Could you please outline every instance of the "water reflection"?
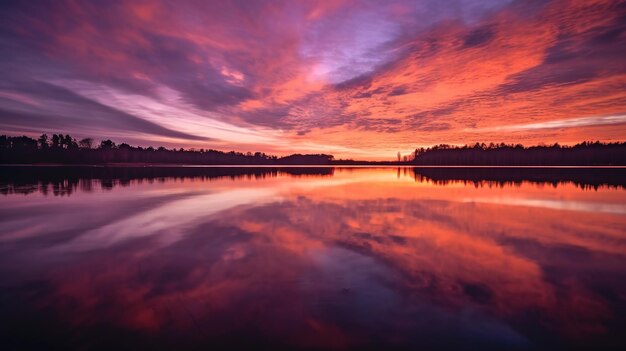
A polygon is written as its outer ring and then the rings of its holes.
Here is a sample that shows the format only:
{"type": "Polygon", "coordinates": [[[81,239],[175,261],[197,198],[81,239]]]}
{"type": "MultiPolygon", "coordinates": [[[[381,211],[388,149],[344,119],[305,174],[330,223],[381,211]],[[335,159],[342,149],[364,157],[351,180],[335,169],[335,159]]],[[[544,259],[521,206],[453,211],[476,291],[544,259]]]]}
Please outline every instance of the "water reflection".
{"type": "Polygon", "coordinates": [[[305,176],[332,176],[334,168],[326,167],[199,167],[162,166],[142,167],[113,167],[91,166],[2,166],[0,176],[0,194],[22,193],[27,194],[38,191],[44,194],[50,193],[56,196],[70,195],[79,188],[84,192],[89,192],[97,188],[109,190],[117,186],[128,186],[135,183],[150,182],[158,182],[163,183],[167,181],[193,179],[206,181],[223,178],[236,179],[242,178],[251,179],[262,179],[285,174],[296,177],[305,176]]]}
{"type": "Polygon", "coordinates": [[[286,348],[525,349],[618,348],[626,325],[626,214],[623,170],[531,170],[506,175],[512,170],[489,171],[481,170],[324,168],[244,169],[135,169],[61,170],[22,170],[0,176],[3,193],[0,211],[0,338],[20,349],[67,348],[107,349],[124,347],[144,349],[254,346],[258,348],[286,348]],[[67,196],[50,196],[51,184],[73,184],[67,196]]]}

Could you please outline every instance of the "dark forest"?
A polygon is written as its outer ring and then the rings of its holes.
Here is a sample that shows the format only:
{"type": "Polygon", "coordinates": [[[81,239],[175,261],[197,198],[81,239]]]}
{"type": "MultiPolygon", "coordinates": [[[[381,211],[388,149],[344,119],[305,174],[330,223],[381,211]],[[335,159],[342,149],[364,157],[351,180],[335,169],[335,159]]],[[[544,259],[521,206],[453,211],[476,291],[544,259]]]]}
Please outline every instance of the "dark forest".
{"type": "Polygon", "coordinates": [[[592,142],[584,142],[571,146],[563,146],[558,144],[526,147],[522,145],[496,144],[477,143],[473,145],[457,146],[442,144],[427,148],[418,148],[411,156],[395,161],[383,161],[377,162],[353,160],[335,160],[332,155],[322,154],[296,154],[280,157],[259,152],[225,152],[212,149],[168,149],[164,147],[134,147],[124,143],[118,144],[108,139],[96,144],[90,137],[79,141],[66,134],[53,134],[51,138],[44,134],[37,139],[25,136],[0,136],[0,164],[36,164],[40,163],[69,164],[181,164],[214,165],[395,165],[472,166],[626,166],[626,142],[604,143],[598,141],[592,142]]]}

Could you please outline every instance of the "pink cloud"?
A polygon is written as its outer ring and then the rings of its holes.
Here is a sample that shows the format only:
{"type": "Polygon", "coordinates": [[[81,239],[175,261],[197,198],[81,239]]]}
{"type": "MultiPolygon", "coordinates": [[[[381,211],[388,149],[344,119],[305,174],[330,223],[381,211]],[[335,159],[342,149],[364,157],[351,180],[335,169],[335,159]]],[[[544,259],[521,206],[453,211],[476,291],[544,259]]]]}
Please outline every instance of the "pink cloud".
{"type": "MultiPolygon", "coordinates": [[[[2,89],[28,98],[0,104],[0,109],[40,114],[39,122],[0,120],[0,124],[30,132],[35,125],[53,129],[57,126],[55,115],[70,113],[69,103],[37,82],[60,80],[83,81],[100,91],[116,91],[116,100],[103,95],[84,97],[100,105],[115,106],[119,101],[152,100],[163,113],[155,119],[154,109],[134,107],[123,112],[158,126],[212,140],[207,147],[253,143],[261,152],[295,149],[312,152],[323,149],[348,158],[348,151],[358,150],[369,158],[390,158],[398,151],[436,143],[507,142],[575,142],[587,139],[615,140],[624,137],[625,124],[588,123],[567,125],[566,133],[555,133],[552,128],[507,128],[512,125],[552,125],[558,121],[622,114],[626,109],[626,67],[623,60],[624,26],[619,1],[528,3],[519,2],[458,0],[443,6],[435,1],[415,3],[403,1],[382,2],[373,0],[364,2],[343,1],[277,2],[181,2],[174,6],[165,2],[113,3],[105,8],[90,2],[57,2],[48,6],[18,5],[2,27],[1,37],[15,47],[0,66],[8,78],[2,89]],[[213,121],[228,125],[229,132],[222,134],[195,127],[213,121]],[[177,113],[167,110],[173,104],[160,93],[165,88],[176,96],[177,113]],[[36,110],[36,104],[63,105],[63,110],[36,110]],[[266,133],[267,140],[247,138],[250,133],[266,133]],[[278,148],[273,138],[277,137],[284,143],[278,148]],[[30,105],[17,109],[15,103],[30,105]],[[189,115],[199,116],[191,123],[189,115]]],[[[95,129],[84,127],[95,121],[86,119],[67,132],[79,133],[117,128],[103,119],[95,129]]],[[[152,132],[135,127],[126,131],[135,140],[153,141],[152,132]]],[[[179,138],[162,141],[183,146],[198,146],[198,142],[179,138]]],[[[84,104],[75,106],[75,115],[83,115],[84,104]]]]}

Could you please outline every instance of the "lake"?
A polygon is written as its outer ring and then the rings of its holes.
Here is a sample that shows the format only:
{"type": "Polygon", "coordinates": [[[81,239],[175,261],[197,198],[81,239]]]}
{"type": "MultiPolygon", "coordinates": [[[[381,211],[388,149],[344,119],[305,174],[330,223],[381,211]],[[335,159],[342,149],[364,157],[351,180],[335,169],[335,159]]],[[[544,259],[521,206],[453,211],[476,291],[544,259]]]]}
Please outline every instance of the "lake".
{"type": "Polygon", "coordinates": [[[239,348],[270,349],[522,349],[619,349],[626,337],[626,169],[544,168],[188,167],[12,167],[0,167],[0,338],[5,350],[77,349],[120,350],[239,348]]]}

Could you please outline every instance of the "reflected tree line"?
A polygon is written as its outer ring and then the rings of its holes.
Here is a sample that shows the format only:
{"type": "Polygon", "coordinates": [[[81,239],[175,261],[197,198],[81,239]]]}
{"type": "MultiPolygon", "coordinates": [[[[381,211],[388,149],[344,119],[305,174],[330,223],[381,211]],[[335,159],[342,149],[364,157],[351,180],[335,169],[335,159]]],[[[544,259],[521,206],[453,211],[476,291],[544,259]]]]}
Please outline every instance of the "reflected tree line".
{"type": "MultiPolygon", "coordinates": [[[[0,194],[28,194],[38,192],[46,195],[51,194],[57,196],[70,195],[76,191],[89,192],[99,189],[104,190],[146,183],[192,180],[209,181],[220,179],[254,179],[258,180],[286,175],[292,177],[332,177],[335,171],[334,167],[293,167],[285,168],[264,167],[260,168],[250,167],[178,167],[174,166],[142,167],[63,166],[40,166],[34,167],[4,166],[0,176],[0,194]]],[[[626,188],[626,169],[615,168],[607,169],[592,169],[518,168],[514,169],[506,168],[491,169],[487,168],[398,168],[397,173],[403,172],[405,176],[413,175],[416,182],[431,182],[442,186],[458,183],[480,187],[498,187],[519,186],[525,182],[555,187],[569,183],[586,190],[598,189],[603,187],[626,188]]]]}
{"type": "Polygon", "coordinates": [[[323,167],[305,167],[276,168],[270,167],[256,168],[226,167],[222,168],[188,167],[100,167],[78,166],[49,166],[31,167],[7,166],[0,174],[0,194],[27,194],[38,192],[46,195],[51,194],[57,196],[70,195],[78,190],[85,192],[90,192],[96,189],[109,190],[119,186],[123,187],[138,184],[147,183],[192,180],[208,181],[227,178],[234,180],[239,179],[259,179],[274,178],[280,175],[286,175],[294,177],[311,176],[332,176],[335,168],[323,167]]]}
{"type": "Polygon", "coordinates": [[[614,168],[570,168],[566,169],[552,168],[455,168],[417,168],[413,169],[414,178],[418,182],[430,181],[439,185],[447,185],[457,183],[470,184],[477,187],[487,186],[492,187],[519,186],[525,182],[533,183],[555,187],[564,184],[570,183],[582,189],[589,190],[596,190],[603,187],[616,188],[626,188],[626,169],[614,168]]]}
{"type": "Polygon", "coordinates": [[[50,137],[43,133],[37,140],[26,136],[0,136],[0,163],[10,164],[27,163],[99,164],[104,163],[151,163],[184,164],[256,165],[326,165],[332,162],[334,156],[323,154],[295,154],[283,157],[279,157],[259,152],[250,152],[244,153],[232,151],[226,152],[210,149],[168,149],[162,146],[157,148],[151,147],[133,147],[126,143],[118,144],[108,139],[96,144],[92,138],[85,138],[79,141],[67,134],[54,134],[50,137]]]}

